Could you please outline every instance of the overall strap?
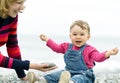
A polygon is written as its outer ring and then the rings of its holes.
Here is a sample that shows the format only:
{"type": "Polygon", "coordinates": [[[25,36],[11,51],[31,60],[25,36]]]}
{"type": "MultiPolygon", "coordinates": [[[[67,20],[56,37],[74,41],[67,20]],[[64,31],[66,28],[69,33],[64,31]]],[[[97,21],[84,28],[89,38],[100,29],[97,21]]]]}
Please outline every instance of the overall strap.
{"type": "Polygon", "coordinates": [[[88,45],[86,44],[82,45],[84,46],[80,46],[82,47],[78,50],[81,52],[83,52],[84,48],[88,45]]]}
{"type": "Polygon", "coordinates": [[[69,51],[71,48],[72,50],[73,44],[69,44],[68,47],[69,51]]]}
{"type": "MultiPolygon", "coordinates": [[[[84,49],[87,45],[88,44],[84,44],[83,47],[82,45],[79,51],[80,54],[82,54],[84,49]]],[[[88,70],[89,70],[86,64],[83,56],[82,55],[83,62],[85,66],[85,69],[88,70]]]]}

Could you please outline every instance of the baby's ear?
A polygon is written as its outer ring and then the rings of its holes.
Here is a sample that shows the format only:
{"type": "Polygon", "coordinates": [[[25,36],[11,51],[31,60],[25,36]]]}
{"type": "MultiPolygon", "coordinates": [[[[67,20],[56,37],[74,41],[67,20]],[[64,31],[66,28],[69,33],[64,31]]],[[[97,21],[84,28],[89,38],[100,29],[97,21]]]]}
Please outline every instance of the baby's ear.
{"type": "Polygon", "coordinates": [[[92,36],[89,34],[88,37],[88,39],[92,36]]]}

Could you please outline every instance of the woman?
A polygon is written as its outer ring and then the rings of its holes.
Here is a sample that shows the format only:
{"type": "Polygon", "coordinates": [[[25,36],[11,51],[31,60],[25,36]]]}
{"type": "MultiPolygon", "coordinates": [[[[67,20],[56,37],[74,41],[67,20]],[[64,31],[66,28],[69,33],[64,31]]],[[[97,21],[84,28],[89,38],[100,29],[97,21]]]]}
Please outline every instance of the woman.
{"type": "Polygon", "coordinates": [[[18,77],[25,81],[27,80],[26,73],[25,75],[24,69],[26,70],[30,69],[34,69],[38,70],[45,71],[51,70],[56,68],[56,66],[54,67],[48,68],[44,68],[50,65],[46,64],[29,63],[31,62],[27,60],[23,61],[21,60],[21,56],[20,49],[18,45],[17,34],[17,27],[18,19],[18,15],[19,11],[21,14],[23,9],[24,11],[24,4],[25,0],[0,0],[0,47],[4,45],[6,45],[7,51],[9,57],[7,57],[1,54],[1,51],[0,54],[0,67],[15,69],[16,73],[17,73],[18,77]]]}

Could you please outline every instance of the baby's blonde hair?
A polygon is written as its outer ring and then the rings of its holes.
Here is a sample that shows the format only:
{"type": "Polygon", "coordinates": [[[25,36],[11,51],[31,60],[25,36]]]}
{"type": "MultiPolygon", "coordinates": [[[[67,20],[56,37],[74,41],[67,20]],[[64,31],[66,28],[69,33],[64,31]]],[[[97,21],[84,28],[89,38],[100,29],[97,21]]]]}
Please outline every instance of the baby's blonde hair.
{"type": "Polygon", "coordinates": [[[71,30],[75,25],[80,26],[84,31],[84,29],[88,30],[88,34],[90,34],[90,29],[89,24],[85,21],[81,20],[77,20],[73,22],[73,23],[70,27],[70,32],[71,30]]]}
{"type": "Polygon", "coordinates": [[[8,9],[11,4],[18,1],[26,1],[24,0],[0,0],[0,17],[5,18],[9,17],[8,16],[8,9]]]}

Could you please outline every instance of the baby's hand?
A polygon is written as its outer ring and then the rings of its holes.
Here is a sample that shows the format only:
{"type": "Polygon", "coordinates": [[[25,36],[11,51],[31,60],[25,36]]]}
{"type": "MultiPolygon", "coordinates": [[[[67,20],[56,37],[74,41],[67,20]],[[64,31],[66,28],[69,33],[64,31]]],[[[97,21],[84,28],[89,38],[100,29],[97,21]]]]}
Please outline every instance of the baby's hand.
{"type": "Polygon", "coordinates": [[[119,51],[118,48],[113,48],[115,49],[110,50],[110,54],[112,55],[116,55],[118,52],[119,51]]]}
{"type": "Polygon", "coordinates": [[[47,42],[48,41],[48,37],[46,35],[42,34],[41,33],[40,38],[42,41],[46,41],[47,42]]]}
{"type": "Polygon", "coordinates": [[[107,51],[105,55],[107,56],[105,57],[110,57],[111,55],[115,55],[119,52],[118,48],[114,48],[112,49],[108,51],[107,51]]]}

